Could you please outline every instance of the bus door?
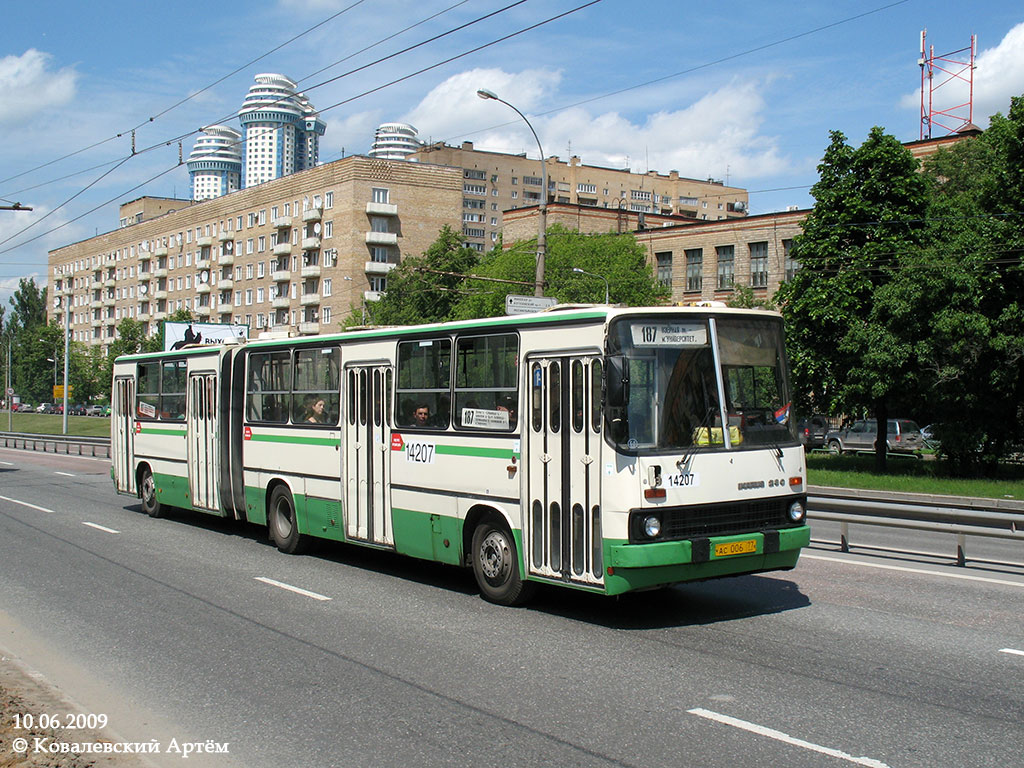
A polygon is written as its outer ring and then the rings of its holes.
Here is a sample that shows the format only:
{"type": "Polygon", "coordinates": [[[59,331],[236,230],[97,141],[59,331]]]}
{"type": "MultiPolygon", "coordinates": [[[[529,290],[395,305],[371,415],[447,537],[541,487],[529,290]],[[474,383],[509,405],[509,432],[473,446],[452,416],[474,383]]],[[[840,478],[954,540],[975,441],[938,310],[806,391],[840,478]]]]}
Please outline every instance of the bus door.
{"type": "Polygon", "coordinates": [[[390,470],[390,441],[389,414],[393,373],[391,367],[386,365],[360,365],[347,367],[345,373],[344,455],[345,463],[342,475],[345,485],[346,538],[392,546],[394,542],[391,517],[390,470]]]}
{"type": "Polygon", "coordinates": [[[130,377],[119,377],[115,379],[112,408],[112,443],[111,450],[116,490],[120,492],[137,493],[134,468],[134,426],[135,380],[130,377]]]}
{"type": "Polygon", "coordinates": [[[603,560],[600,497],[601,437],[601,358],[596,355],[529,357],[526,366],[529,378],[528,416],[523,425],[527,432],[525,464],[527,468],[528,502],[525,518],[523,542],[529,573],[584,584],[603,584],[603,560]]]}
{"type": "Polygon", "coordinates": [[[219,459],[216,448],[217,408],[217,376],[213,373],[193,373],[189,375],[186,412],[187,416],[187,453],[190,490],[193,506],[200,509],[219,510],[217,484],[219,459]]]}

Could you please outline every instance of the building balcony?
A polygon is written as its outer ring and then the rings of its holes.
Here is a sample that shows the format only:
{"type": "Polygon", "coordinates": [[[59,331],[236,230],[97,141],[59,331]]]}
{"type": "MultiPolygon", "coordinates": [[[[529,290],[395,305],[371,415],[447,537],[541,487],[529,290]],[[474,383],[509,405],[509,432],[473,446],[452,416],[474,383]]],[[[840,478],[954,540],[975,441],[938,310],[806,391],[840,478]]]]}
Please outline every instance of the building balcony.
{"type": "Polygon", "coordinates": [[[98,299],[94,299],[89,305],[91,309],[98,309],[102,308],[103,304],[102,300],[98,299]]]}
{"type": "Polygon", "coordinates": [[[211,261],[208,255],[203,257],[197,257],[195,264],[195,269],[209,269],[211,266],[211,261]]]}
{"type": "Polygon", "coordinates": [[[102,320],[103,319],[94,317],[91,321],[91,323],[92,327],[100,327],[102,324],[102,320]]]}
{"type": "Polygon", "coordinates": [[[200,283],[196,285],[195,290],[197,294],[208,294],[212,291],[210,283],[200,283]]]}
{"type": "Polygon", "coordinates": [[[164,311],[158,311],[153,313],[152,318],[155,321],[159,321],[163,320],[167,317],[167,313],[164,311]]]}
{"type": "Polygon", "coordinates": [[[217,286],[218,290],[232,290],[234,281],[230,278],[223,278],[218,281],[217,286]]]}
{"type": "Polygon", "coordinates": [[[196,314],[200,317],[208,317],[212,314],[212,310],[210,306],[200,306],[195,308],[196,314]]]}
{"type": "Polygon", "coordinates": [[[140,322],[148,322],[150,319],[150,314],[145,312],[141,312],[137,314],[135,319],[140,322]]]}
{"type": "Polygon", "coordinates": [[[300,322],[298,325],[298,330],[301,335],[314,335],[319,333],[320,329],[320,323],[315,321],[311,322],[300,322]]]}
{"type": "Polygon", "coordinates": [[[285,241],[287,242],[282,242],[275,245],[272,252],[274,256],[280,257],[281,256],[289,256],[292,252],[292,243],[285,241]]]}
{"type": "Polygon", "coordinates": [[[308,293],[300,295],[300,304],[304,306],[320,305],[320,293],[308,293]]]}
{"type": "Polygon", "coordinates": [[[396,216],[398,213],[398,208],[395,204],[368,202],[366,205],[366,213],[369,215],[375,215],[396,216]]]}
{"type": "Polygon", "coordinates": [[[300,273],[302,278],[316,278],[321,276],[321,267],[317,264],[313,264],[311,265],[306,265],[301,267],[301,271],[300,273]]]}
{"type": "MultiPolygon", "coordinates": [[[[147,251],[139,251],[138,256],[138,260],[141,262],[148,262],[152,258],[152,254],[147,251]]],[[[165,256],[166,254],[166,248],[165,250],[165,256]]]]}
{"type": "Polygon", "coordinates": [[[318,236],[313,236],[311,237],[303,237],[301,243],[302,250],[318,250],[321,246],[321,238],[318,236]]]}
{"type": "Polygon", "coordinates": [[[217,238],[220,243],[224,243],[233,239],[233,232],[223,231],[219,233],[217,238]]]}
{"type": "Polygon", "coordinates": [[[272,219],[271,224],[274,229],[281,229],[290,228],[292,225],[292,216],[282,216],[272,219]]]}
{"type": "Polygon", "coordinates": [[[116,299],[113,297],[105,297],[102,303],[104,307],[113,307],[116,303],[116,299]]]}
{"type": "Polygon", "coordinates": [[[288,309],[290,306],[290,300],[288,296],[280,296],[272,298],[271,304],[272,308],[277,309],[288,309]]]}
{"type": "Polygon", "coordinates": [[[165,278],[168,276],[168,272],[167,268],[158,268],[152,271],[152,276],[157,279],[161,278],[165,278]]]}
{"type": "Polygon", "coordinates": [[[365,242],[369,245],[397,245],[397,233],[381,232],[368,231],[365,236],[365,242]]]}
{"type": "Polygon", "coordinates": [[[196,245],[201,248],[206,247],[211,247],[213,243],[213,237],[197,237],[196,240],[196,245]]]}
{"type": "Polygon", "coordinates": [[[397,266],[395,263],[368,261],[365,264],[365,274],[378,276],[387,274],[397,266]]]}
{"type": "Polygon", "coordinates": [[[153,292],[153,298],[156,300],[166,300],[168,293],[166,290],[161,290],[159,289],[153,292]]]}
{"type": "Polygon", "coordinates": [[[111,277],[106,279],[103,284],[105,288],[112,288],[116,287],[117,283],[115,278],[111,277]]]}
{"type": "MultiPolygon", "coordinates": [[[[152,253],[153,257],[167,257],[169,250],[167,246],[161,246],[163,245],[155,247],[152,253]]],[[[148,252],[140,252],[139,259],[143,258],[145,253],[145,258],[149,258],[148,252]]]]}
{"type": "Polygon", "coordinates": [[[289,270],[274,270],[271,274],[271,280],[274,282],[288,282],[291,278],[291,274],[289,270]]]}
{"type": "Polygon", "coordinates": [[[374,291],[364,291],[363,296],[365,301],[370,301],[374,302],[379,301],[382,296],[384,292],[380,291],[374,291]]]}
{"type": "Polygon", "coordinates": [[[99,290],[103,288],[103,281],[97,279],[93,279],[89,284],[90,290],[99,290]]]}
{"type": "Polygon", "coordinates": [[[319,221],[322,219],[323,208],[315,207],[303,211],[302,216],[302,221],[305,223],[319,221]]]}
{"type": "Polygon", "coordinates": [[[234,255],[230,252],[225,251],[220,254],[218,260],[218,264],[224,266],[228,266],[233,265],[234,261],[234,255]]]}

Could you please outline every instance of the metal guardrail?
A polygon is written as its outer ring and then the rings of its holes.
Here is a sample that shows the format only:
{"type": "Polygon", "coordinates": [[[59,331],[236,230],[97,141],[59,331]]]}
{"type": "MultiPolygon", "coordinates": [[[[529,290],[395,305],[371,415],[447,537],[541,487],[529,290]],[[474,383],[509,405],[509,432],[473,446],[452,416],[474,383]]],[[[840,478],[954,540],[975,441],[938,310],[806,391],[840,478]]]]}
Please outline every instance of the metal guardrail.
{"type": "MultiPolygon", "coordinates": [[[[956,560],[958,565],[967,565],[966,536],[977,536],[1019,541],[1024,542],[1024,501],[940,496],[811,486],[808,490],[808,518],[840,523],[840,547],[843,552],[851,551],[849,525],[854,524],[900,528],[952,534],[956,536],[956,560]]],[[[110,457],[110,438],[0,432],[0,446],[66,454],[110,457]]],[[[866,545],[857,545],[865,549],[880,549],[866,545]]]]}
{"type": "MultiPolygon", "coordinates": [[[[840,551],[849,552],[851,548],[849,527],[851,523],[945,533],[956,535],[956,563],[963,567],[967,564],[966,536],[977,536],[1024,542],[1024,502],[1015,500],[968,498],[819,487],[809,487],[808,492],[808,518],[840,522],[840,551]]],[[[858,545],[865,549],[880,549],[866,545],[858,545]]],[[[973,558],[972,562],[991,562],[973,558]]]]}
{"type": "Polygon", "coordinates": [[[73,455],[110,458],[110,438],[67,435],[51,435],[45,434],[0,432],[0,446],[4,447],[73,455]]]}

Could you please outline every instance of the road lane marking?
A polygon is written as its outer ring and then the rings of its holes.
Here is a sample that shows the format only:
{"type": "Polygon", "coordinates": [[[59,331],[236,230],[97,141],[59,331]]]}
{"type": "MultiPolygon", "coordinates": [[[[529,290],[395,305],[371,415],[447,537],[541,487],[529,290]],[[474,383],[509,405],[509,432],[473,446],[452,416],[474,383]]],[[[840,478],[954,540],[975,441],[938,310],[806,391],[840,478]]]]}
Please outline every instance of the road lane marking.
{"type": "Polygon", "coordinates": [[[253,577],[258,581],[283,589],[321,601],[327,601],[332,600],[332,598],[310,591],[281,582],[276,580],[264,577],[253,577]]]}
{"type": "Polygon", "coordinates": [[[97,524],[90,522],[82,522],[83,525],[88,526],[101,531],[113,534],[119,534],[120,531],[113,529],[97,524]]]}
{"type": "Polygon", "coordinates": [[[842,751],[814,744],[788,735],[776,730],[700,708],[688,710],[689,713],[777,740],[788,744],[842,759],[855,764],[875,768],[890,768],[887,764],[871,758],[863,757],[856,757],[842,751]]]}
{"type": "Polygon", "coordinates": [[[13,462],[1,461],[0,460],[0,464],[9,466],[13,466],[14,465],[13,462]]]}
{"type": "Polygon", "coordinates": [[[965,574],[959,574],[874,563],[849,560],[841,558],[813,555],[801,553],[801,559],[819,560],[886,570],[944,577],[948,578],[975,581],[1024,588],[1024,583],[965,574]]]}
{"type": "Polygon", "coordinates": [[[55,471],[55,474],[70,477],[77,477],[77,475],[69,473],[59,471],[55,471]]]}
{"type": "Polygon", "coordinates": [[[11,503],[17,504],[31,508],[40,511],[52,514],[56,511],[49,509],[26,502],[4,496],[0,496],[0,500],[7,501],[11,503]]]}
{"type": "Polygon", "coordinates": [[[1009,648],[1000,649],[1000,652],[1010,654],[1024,656],[1024,650],[1021,650],[1009,648]]]}

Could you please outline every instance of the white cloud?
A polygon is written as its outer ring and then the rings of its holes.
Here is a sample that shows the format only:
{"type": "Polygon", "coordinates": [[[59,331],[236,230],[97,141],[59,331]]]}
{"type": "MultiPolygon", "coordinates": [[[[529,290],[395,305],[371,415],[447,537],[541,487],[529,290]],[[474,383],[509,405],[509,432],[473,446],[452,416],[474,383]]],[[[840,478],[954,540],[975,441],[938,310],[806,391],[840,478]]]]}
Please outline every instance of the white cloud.
{"type": "Polygon", "coordinates": [[[30,48],[21,56],[7,56],[0,59],[0,124],[6,123],[10,124],[22,122],[50,107],[66,104],[73,98],[78,75],[72,68],[64,68],[54,72],[49,69],[50,55],[30,48]]]}
{"type": "MultiPolygon", "coordinates": [[[[1024,21],[1011,28],[996,47],[984,50],[977,54],[975,61],[973,107],[973,120],[978,126],[987,127],[989,117],[996,112],[1008,113],[1011,97],[1021,95],[1024,88],[1024,21]]],[[[966,118],[966,109],[951,110],[954,106],[966,103],[969,97],[969,84],[961,78],[948,79],[950,75],[936,72],[936,76],[949,81],[934,91],[934,108],[950,110],[955,114],[948,118],[940,118],[943,124],[952,128],[957,127],[957,117],[966,118]]],[[[920,109],[920,90],[902,96],[900,106],[909,109],[920,109]]],[[[943,66],[951,73],[960,73],[963,69],[948,63],[943,66]]],[[[968,55],[966,51],[955,58],[960,61],[967,61],[968,55]]]]}
{"type": "Polygon", "coordinates": [[[678,170],[682,176],[748,179],[792,170],[791,162],[779,154],[775,138],[759,133],[766,105],[761,92],[766,84],[756,81],[730,82],[682,109],[654,111],[637,121],[614,111],[594,112],[589,105],[569,108],[550,115],[530,116],[548,109],[561,80],[560,73],[548,70],[528,70],[514,74],[495,69],[477,69],[452,76],[432,90],[416,107],[400,119],[416,126],[421,136],[452,141],[465,137],[474,141],[476,148],[538,156],[536,142],[523,122],[508,107],[476,97],[478,87],[491,90],[526,114],[540,137],[546,156],[578,155],[585,164],[658,171],[678,170]],[[468,134],[479,126],[499,126],[468,134]]]}

